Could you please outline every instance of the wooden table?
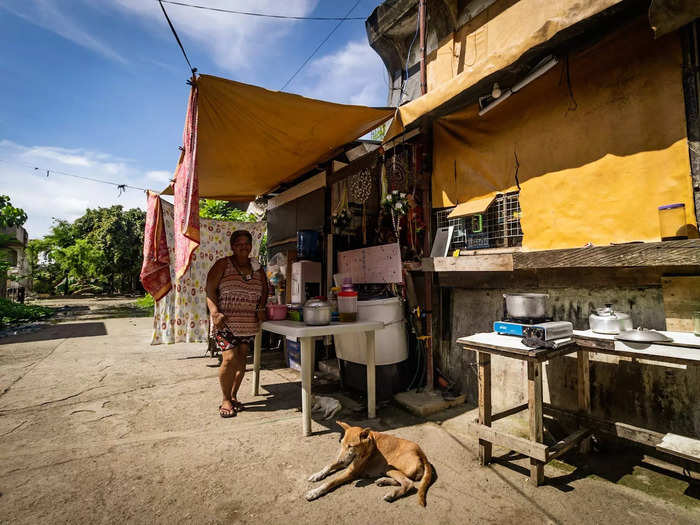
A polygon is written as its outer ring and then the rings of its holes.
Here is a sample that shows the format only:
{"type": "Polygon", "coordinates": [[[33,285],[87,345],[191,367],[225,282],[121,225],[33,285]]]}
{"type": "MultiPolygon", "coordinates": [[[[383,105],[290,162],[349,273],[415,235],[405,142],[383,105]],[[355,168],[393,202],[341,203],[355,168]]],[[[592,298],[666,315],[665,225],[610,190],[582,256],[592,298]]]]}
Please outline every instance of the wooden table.
{"type": "Polygon", "coordinates": [[[333,323],[322,326],[309,326],[297,321],[285,320],[281,321],[266,321],[261,324],[261,330],[256,338],[254,348],[254,371],[253,396],[259,395],[259,379],[261,346],[260,342],[262,330],[271,332],[300,340],[302,396],[302,406],[303,436],[311,435],[311,381],[313,373],[313,341],[315,337],[356,332],[364,332],[366,337],[367,389],[368,418],[376,417],[375,353],[375,331],[384,328],[384,323],[375,321],[359,321],[351,323],[333,323]]]}
{"type": "Polygon", "coordinates": [[[559,356],[578,352],[579,361],[578,376],[578,403],[580,411],[590,412],[590,384],[587,372],[587,353],[579,350],[572,339],[552,349],[532,349],[520,343],[520,338],[492,333],[481,333],[458,339],[457,343],[462,345],[465,349],[477,352],[478,372],[478,392],[479,414],[478,423],[471,424],[471,430],[479,437],[479,452],[481,465],[487,465],[491,460],[493,444],[524,454],[530,458],[530,480],[536,486],[544,482],[544,465],[580,443],[584,452],[588,450],[590,430],[586,428],[574,433],[552,446],[547,446],[543,442],[542,363],[559,356]],[[514,407],[496,414],[492,414],[491,395],[491,355],[499,355],[504,357],[526,361],[528,373],[528,403],[514,407]],[[529,410],[529,440],[492,428],[492,422],[524,410],[529,410]]]}
{"type": "MultiPolygon", "coordinates": [[[[588,378],[589,353],[598,353],[655,362],[689,366],[700,366],[700,337],[688,332],[676,332],[666,331],[660,332],[672,338],[672,342],[646,343],[638,343],[616,340],[614,335],[598,334],[588,330],[583,331],[574,331],[574,339],[579,350],[579,369],[584,366],[584,373],[588,378]],[[581,362],[580,355],[585,354],[585,361],[581,362]]],[[[635,426],[622,422],[597,419],[585,414],[578,414],[577,423],[585,425],[596,430],[652,447],[664,452],[700,464],[700,440],[668,433],[667,434],[635,426]]],[[[563,411],[550,407],[546,407],[547,411],[558,417],[568,417],[563,411]]]]}
{"type": "Polygon", "coordinates": [[[590,372],[589,353],[600,353],[643,360],[700,367],[700,338],[685,332],[662,332],[674,341],[653,344],[618,341],[614,335],[597,334],[588,330],[574,332],[571,342],[554,349],[531,349],[523,345],[518,337],[484,333],[458,339],[465,349],[477,352],[478,368],[479,421],[470,427],[479,439],[481,464],[486,465],[491,459],[493,443],[530,456],[530,479],[536,486],[543,482],[543,465],[579,444],[583,453],[590,449],[590,436],[592,432],[602,432],[643,444],[696,463],[700,462],[700,440],[644,429],[622,422],[594,418],[590,412],[590,372]],[[528,403],[495,414],[491,414],[491,380],[490,355],[497,355],[527,361],[528,371],[528,403]],[[578,414],[543,404],[542,397],[541,363],[558,356],[577,353],[578,414]],[[550,447],[542,443],[542,411],[575,424],[583,428],[550,447]],[[529,409],[530,439],[521,438],[491,428],[492,421],[520,412],[529,409]]]}

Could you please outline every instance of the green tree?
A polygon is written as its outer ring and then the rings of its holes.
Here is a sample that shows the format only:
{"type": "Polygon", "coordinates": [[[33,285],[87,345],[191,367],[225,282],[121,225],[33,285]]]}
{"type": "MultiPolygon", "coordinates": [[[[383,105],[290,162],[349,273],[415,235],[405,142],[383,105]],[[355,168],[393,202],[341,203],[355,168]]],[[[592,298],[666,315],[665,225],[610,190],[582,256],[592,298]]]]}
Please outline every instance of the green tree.
{"type": "Polygon", "coordinates": [[[204,199],[200,201],[200,217],[211,219],[241,222],[254,222],[257,220],[255,216],[237,208],[235,204],[230,202],[211,199],[204,199]]]}
{"type": "Polygon", "coordinates": [[[145,212],[138,209],[125,210],[119,205],[106,208],[87,209],[84,215],[72,223],[56,218],[50,234],[39,240],[29,241],[30,268],[38,281],[34,288],[39,292],[51,292],[61,283],[63,293],[87,288],[109,292],[132,292],[140,289],[139,275],[142,261],[143,232],[145,224],[145,212]]]}
{"type": "Polygon", "coordinates": [[[0,227],[22,226],[27,221],[27,216],[24,210],[11,206],[10,197],[6,195],[0,195],[0,227]]]}

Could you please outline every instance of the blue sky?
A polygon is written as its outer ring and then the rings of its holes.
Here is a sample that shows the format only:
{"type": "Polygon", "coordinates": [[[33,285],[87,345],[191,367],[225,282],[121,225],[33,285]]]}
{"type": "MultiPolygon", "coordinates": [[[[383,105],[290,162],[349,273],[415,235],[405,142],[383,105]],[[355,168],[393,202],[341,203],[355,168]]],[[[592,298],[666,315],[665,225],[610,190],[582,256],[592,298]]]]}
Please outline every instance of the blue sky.
{"type": "MultiPolygon", "coordinates": [[[[47,234],[53,217],[74,220],[88,207],[116,205],[144,207],[144,193],[132,189],[119,197],[116,188],[56,175],[44,176],[22,164],[156,189],[164,188],[177,160],[188,93],[188,68],[155,0],[0,0],[0,107],[0,193],[9,194],[14,205],[24,208],[30,216],[26,226],[32,239],[47,234]]],[[[199,71],[278,90],[334,26],[335,21],[296,21],[267,19],[206,11],[165,4],[193,64],[199,71]]],[[[345,21],[286,90],[308,96],[338,102],[382,106],[386,104],[387,86],[385,70],[378,56],[368,45],[363,21],[345,21]]],[[[188,3],[222,8],[298,16],[344,16],[356,0],[182,0],[188,3]]],[[[361,0],[350,16],[367,17],[378,4],[377,0],[361,0]]]]}

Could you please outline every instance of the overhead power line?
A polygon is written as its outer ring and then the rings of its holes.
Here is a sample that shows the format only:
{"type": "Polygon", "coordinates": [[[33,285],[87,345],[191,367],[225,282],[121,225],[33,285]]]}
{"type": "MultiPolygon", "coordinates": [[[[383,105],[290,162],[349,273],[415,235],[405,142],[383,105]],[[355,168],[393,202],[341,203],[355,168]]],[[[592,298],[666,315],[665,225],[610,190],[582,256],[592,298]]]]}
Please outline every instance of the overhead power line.
{"type": "Polygon", "coordinates": [[[47,178],[50,175],[59,175],[66,176],[93,182],[111,185],[117,187],[121,193],[128,188],[144,191],[149,191],[144,188],[134,186],[105,180],[68,173],[56,170],[39,167],[19,162],[0,159],[0,162],[8,164],[12,164],[34,170],[36,172],[45,173],[47,178]]]}
{"type": "Polygon", "coordinates": [[[279,19],[300,20],[325,21],[342,20],[365,20],[364,17],[343,18],[339,17],[315,17],[293,16],[243,11],[218,8],[208,6],[204,6],[169,0],[162,0],[163,3],[199,9],[220,12],[249,16],[279,19]]]}
{"type": "Polygon", "coordinates": [[[323,40],[305,60],[301,65],[282,87],[279,91],[283,91],[292,81],[296,76],[305,66],[318,51],[340,26],[344,21],[349,19],[348,18],[351,13],[357,6],[361,2],[358,0],[355,3],[346,14],[336,25],[323,40]]]}

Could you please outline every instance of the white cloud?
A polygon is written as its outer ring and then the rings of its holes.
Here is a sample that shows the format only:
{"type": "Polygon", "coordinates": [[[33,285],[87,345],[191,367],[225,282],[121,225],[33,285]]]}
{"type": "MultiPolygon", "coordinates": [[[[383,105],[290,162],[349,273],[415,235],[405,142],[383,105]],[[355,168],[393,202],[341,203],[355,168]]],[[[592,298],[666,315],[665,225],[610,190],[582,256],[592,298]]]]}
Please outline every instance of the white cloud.
{"type": "MultiPolygon", "coordinates": [[[[247,16],[191,8],[170,4],[163,4],[187,50],[188,42],[196,42],[210,53],[213,60],[222,68],[229,71],[260,65],[260,59],[271,52],[283,37],[299,27],[300,21],[284,20],[247,16]]],[[[229,0],[207,0],[205,5],[209,7],[253,12],[281,14],[292,16],[308,16],[317,4],[318,0],[240,0],[233,3],[229,0]]],[[[167,38],[171,38],[160,7],[156,1],[136,0],[113,0],[119,8],[126,12],[137,15],[147,20],[149,29],[154,27],[153,22],[157,20],[158,27],[168,32],[167,38]]]]}
{"type": "Polygon", "coordinates": [[[168,184],[173,177],[174,177],[174,173],[168,171],[162,170],[155,170],[146,172],[146,177],[149,181],[153,181],[155,183],[159,183],[164,185],[168,184]]]}
{"type": "Polygon", "coordinates": [[[349,41],[341,50],[312,61],[303,72],[296,91],[310,97],[342,103],[373,106],[385,106],[387,99],[387,74],[381,59],[365,40],[349,41]]]}
{"type": "Polygon", "coordinates": [[[106,43],[92,35],[68,14],[66,5],[56,0],[4,0],[0,6],[13,14],[24,19],[29,22],[45,29],[109,59],[127,65],[127,60],[106,43]]]}
{"type": "Polygon", "coordinates": [[[120,204],[126,209],[137,207],[145,210],[146,197],[142,191],[128,188],[120,197],[116,186],[82,180],[58,174],[50,174],[47,178],[45,170],[33,170],[33,166],[144,188],[162,189],[161,178],[170,173],[164,170],[142,170],[132,162],[106,153],[79,149],[70,149],[51,146],[26,146],[7,140],[0,141],[0,192],[10,196],[12,204],[25,210],[29,218],[25,226],[31,238],[38,238],[48,233],[55,217],[72,221],[83,215],[87,208],[105,207],[120,204]]]}

